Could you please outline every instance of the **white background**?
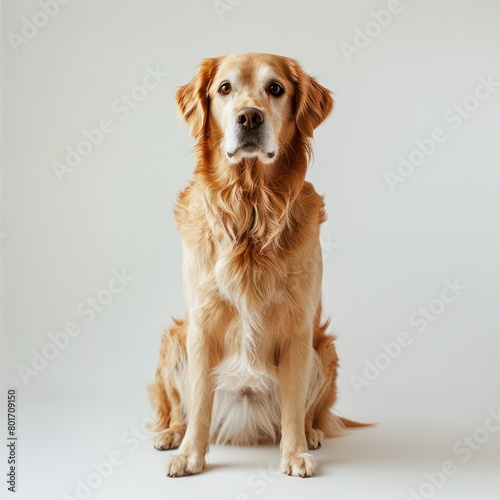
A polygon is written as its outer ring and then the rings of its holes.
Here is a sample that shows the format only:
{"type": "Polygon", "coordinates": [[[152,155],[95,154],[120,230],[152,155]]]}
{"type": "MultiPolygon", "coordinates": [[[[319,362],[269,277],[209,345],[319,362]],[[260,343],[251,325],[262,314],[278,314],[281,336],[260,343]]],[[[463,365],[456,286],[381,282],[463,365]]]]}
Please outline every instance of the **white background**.
{"type": "MultiPolygon", "coordinates": [[[[234,0],[220,16],[211,0],[169,1],[71,0],[15,53],[8,33],[21,34],[24,16],[31,20],[41,8],[34,0],[2,1],[2,182],[1,201],[3,409],[8,386],[18,389],[18,499],[61,499],[74,494],[78,478],[86,480],[96,463],[119,451],[122,461],[89,497],[93,499],[182,498],[227,499],[335,498],[340,499],[408,499],[411,487],[435,499],[500,499],[500,434],[479,432],[491,411],[499,411],[500,185],[500,87],[455,129],[443,114],[473,95],[481,77],[500,81],[500,4],[494,0],[401,0],[400,12],[348,63],[340,44],[353,44],[357,28],[363,29],[373,18],[370,10],[387,9],[387,1],[234,0]],[[325,196],[329,218],[324,225],[324,308],[331,316],[342,366],[337,410],[346,417],[379,423],[378,427],[326,442],[315,454],[321,468],[316,478],[300,480],[275,473],[278,447],[248,448],[211,447],[208,471],[199,476],[172,480],[163,477],[168,453],[155,452],[149,436],[137,446],[130,434],[151,412],[145,387],[153,380],[162,329],[184,312],[181,288],[181,248],[172,213],[175,196],[192,174],[188,127],[179,125],[173,100],[176,87],[189,81],[202,57],[249,51],[277,53],[293,57],[335,93],[336,111],[315,135],[315,161],[307,176],[325,196]],[[66,147],[75,147],[103,118],[110,118],[115,128],[75,169],[58,180],[52,163],[65,161],[66,147]],[[400,154],[407,157],[437,128],[444,129],[447,139],[392,192],[384,176],[385,171],[397,172],[400,154]],[[357,392],[351,380],[382,352],[381,343],[393,341],[404,330],[414,341],[373,380],[357,392]],[[31,367],[32,359],[70,321],[82,329],[47,366],[23,382],[17,367],[31,367]],[[115,269],[135,277],[89,324],[78,311],[79,304],[105,289],[115,269]],[[408,318],[438,298],[447,279],[467,287],[421,334],[408,318]],[[111,108],[113,102],[132,90],[156,65],[168,74],[125,119],[111,108]],[[438,488],[425,487],[426,473],[438,470],[445,459],[454,462],[457,471],[438,488]],[[473,432],[483,441],[469,457],[454,452],[455,443],[473,432]]],[[[0,435],[6,434],[5,410],[0,435]]],[[[0,491],[9,498],[3,478],[0,491]]],[[[2,478],[8,467],[2,459],[2,478]]]]}

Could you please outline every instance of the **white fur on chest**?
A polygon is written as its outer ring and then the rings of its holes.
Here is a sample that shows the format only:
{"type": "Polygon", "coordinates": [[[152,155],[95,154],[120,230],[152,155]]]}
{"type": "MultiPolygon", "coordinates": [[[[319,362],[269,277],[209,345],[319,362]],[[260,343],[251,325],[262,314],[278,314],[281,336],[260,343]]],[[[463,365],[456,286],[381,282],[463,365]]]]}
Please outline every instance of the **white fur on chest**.
{"type": "Polygon", "coordinates": [[[278,442],[280,433],[280,420],[281,416],[279,384],[276,376],[260,364],[251,359],[248,351],[243,351],[225,359],[216,370],[217,380],[212,417],[211,434],[211,441],[220,444],[254,445],[263,442],[278,442]]]}
{"type": "Polygon", "coordinates": [[[254,346],[255,325],[252,321],[251,316],[243,311],[239,330],[230,333],[240,336],[238,349],[222,361],[215,371],[216,384],[211,431],[212,441],[221,444],[228,443],[244,445],[257,444],[265,441],[275,442],[279,439],[280,419],[280,394],[278,381],[276,375],[267,368],[264,360],[257,358],[254,346]]]}

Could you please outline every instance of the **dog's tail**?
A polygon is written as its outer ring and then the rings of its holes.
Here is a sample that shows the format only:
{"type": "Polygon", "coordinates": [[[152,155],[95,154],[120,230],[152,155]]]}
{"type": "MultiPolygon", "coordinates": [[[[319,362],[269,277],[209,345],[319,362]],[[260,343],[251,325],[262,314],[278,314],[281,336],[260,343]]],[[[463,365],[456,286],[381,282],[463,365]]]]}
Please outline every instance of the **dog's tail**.
{"type": "Polygon", "coordinates": [[[331,438],[340,437],[348,434],[350,430],[357,428],[371,427],[376,424],[368,423],[361,423],[336,415],[329,410],[325,410],[317,416],[317,427],[324,432],[326,438],[331,438]]]}

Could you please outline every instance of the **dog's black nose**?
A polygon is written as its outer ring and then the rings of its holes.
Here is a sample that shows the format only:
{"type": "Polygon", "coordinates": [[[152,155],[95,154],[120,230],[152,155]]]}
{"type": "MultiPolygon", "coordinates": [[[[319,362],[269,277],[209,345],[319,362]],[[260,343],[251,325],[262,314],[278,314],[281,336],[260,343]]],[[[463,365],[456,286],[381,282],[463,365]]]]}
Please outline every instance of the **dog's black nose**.
{"type": "Polygon", "coordinates": [[[242,108],[238,113],[236,119],[237,124],[248,130],[257,128],[263,123],[264,119],[262,112],[255,108],[242,108]]]}

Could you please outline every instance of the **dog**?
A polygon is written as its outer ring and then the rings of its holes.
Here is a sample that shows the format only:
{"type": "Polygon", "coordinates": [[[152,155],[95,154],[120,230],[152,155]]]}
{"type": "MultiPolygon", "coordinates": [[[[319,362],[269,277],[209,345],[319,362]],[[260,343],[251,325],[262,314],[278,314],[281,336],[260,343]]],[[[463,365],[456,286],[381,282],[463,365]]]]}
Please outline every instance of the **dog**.
{"type": "Polygon", "coordinates": [[[332,93],[304,71],[296,60],[282,56],[252,53],[203,59],[196,76],[176,92],[177,111],[190,127],[190,135],[196,139],[194,177],[180,194],[174,211],[183,245],[183,283],[187,311],[185,319],[176,321],[163,335],[159,363],[150,396],[155,412],[155,448],[162,450],[180,448],[167,465],[167,476],[174,477],[196,474],[205,469],[209,443],[243,445],[280,442],[282,473],[305,478],[314,474],[318,466],[310,451],[319,447],[322,438],[342,435],[350,428],[364,425],[340,417],[329,411],[335,401],[338,360],[333,337],[327,333],[328,322],[321,319],[322,257],[319,230],[325,219],[324,199],[305,178],[311,154],[312,133],[333,111],[332,93]]]}

